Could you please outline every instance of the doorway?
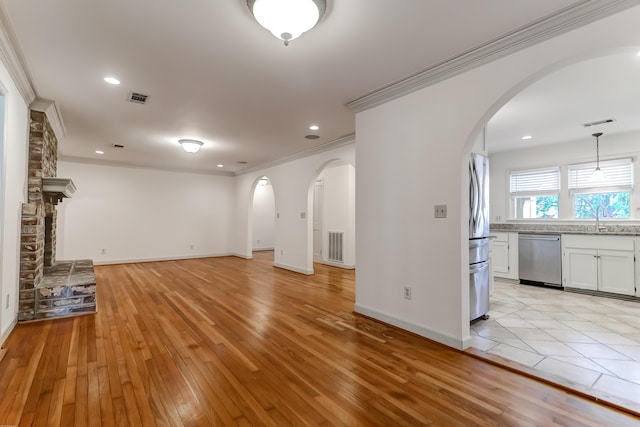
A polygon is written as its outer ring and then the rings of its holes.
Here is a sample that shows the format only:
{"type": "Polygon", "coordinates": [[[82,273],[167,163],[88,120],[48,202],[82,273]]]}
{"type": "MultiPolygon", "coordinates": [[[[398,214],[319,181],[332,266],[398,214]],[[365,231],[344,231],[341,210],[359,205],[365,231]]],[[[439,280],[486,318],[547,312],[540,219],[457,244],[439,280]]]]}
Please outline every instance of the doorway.
{"type": "Polygon", "coordinates": [[[252,234],[252,252],[257,251],[273,251],[275,246],[275,198],[272,184],[268,177],[264,176],[259,179],[254,191],[253,197],[252,218],[253,227],[252,234]]]}

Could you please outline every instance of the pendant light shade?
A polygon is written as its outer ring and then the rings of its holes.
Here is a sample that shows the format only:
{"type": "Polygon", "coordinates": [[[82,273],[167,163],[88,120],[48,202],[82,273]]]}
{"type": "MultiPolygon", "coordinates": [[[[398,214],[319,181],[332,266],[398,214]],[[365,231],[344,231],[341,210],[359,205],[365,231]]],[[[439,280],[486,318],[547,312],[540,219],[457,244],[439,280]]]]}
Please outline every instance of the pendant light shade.
{"type": "Polygon", "coordinates": [[[250,10],[260,25],[267,29],[276,37],[284,41],[285,46],[288,46],[289,42],[297,38],[303,33],[314,27],[325,12],[326,6],[326,0],[247,0],[247,4],[250,10]]]}

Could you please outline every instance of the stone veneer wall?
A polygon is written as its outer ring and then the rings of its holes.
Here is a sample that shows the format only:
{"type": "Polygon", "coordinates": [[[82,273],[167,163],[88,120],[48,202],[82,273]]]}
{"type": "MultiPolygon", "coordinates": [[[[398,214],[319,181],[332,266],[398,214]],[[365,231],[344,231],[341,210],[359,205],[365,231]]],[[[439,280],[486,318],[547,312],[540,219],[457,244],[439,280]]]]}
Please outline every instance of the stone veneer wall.
{"type": "Polygon", "coordinates": [[[28,179],[28,202],[22,205],[20,259],[19,308],[18,320],[32,320],[35,316],[35,288],[42,282],[45,266],[52,266],[55,260],[55,246],[56,210],[55,205],[44,201],[42,177],[56,177],[57,171],[57,152],[58,142],[45,113],[31,110],[30,119],[28,179]],[[50,218],[46,227],[45,218],[48,214],[50,218]],[[51,232],[49,237],[45,239],[46,230],[51,232]],[[47,244],[45,250],[45,240],[47,244]]]}

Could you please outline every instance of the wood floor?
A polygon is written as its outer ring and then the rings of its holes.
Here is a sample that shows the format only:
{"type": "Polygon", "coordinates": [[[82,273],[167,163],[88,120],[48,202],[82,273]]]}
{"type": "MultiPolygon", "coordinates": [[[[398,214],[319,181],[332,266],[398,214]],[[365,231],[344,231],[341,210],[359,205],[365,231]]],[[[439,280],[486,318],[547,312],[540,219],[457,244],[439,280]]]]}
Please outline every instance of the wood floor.
{"type": "Polygon", "coordinates": [[[98,314],[18,325],[0,352],[0,425],[108,426],[321,425],[385,426],[408,425],[475,426],[510,425],[519,426],[619,426],[640,425],[638,419],[481,361],[403,331],[352,314],[354,299],[354,272],[316,265],[316,275],[309,277],[271,267],[273,253],[260,252],[253,261],[232,257],[95,267],[98,287],[98,314]]]}

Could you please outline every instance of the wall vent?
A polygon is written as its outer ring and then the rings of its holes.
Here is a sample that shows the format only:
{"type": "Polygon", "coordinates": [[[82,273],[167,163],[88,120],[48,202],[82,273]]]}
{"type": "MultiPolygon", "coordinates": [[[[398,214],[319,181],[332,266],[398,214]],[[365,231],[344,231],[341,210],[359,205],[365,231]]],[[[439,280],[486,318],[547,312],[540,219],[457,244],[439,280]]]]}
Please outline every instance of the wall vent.
{"type": "Polygon", "coordinates": [[[148,97],[148,95],[140,94],[142,93],[131,92],[129,96],[128,101],[135,103],[144,104],[146,104],[148,97]]]}
{"type": "Polygon", "coordinates": [[[583,124],[583,127],[589,127],[603,124],[610,123],[614,122],[616,120],[612,118],[609,119],[607,119],[596,121],[591,122],[583,124]]]}
{"type": "Polygon", "coordinates": [[[343,255],[343,237],[344,233],[342,232],[329,231],[328,234],[329,241],[328,250],[328,260],[334,262],[344,262],[343,255]]]}

